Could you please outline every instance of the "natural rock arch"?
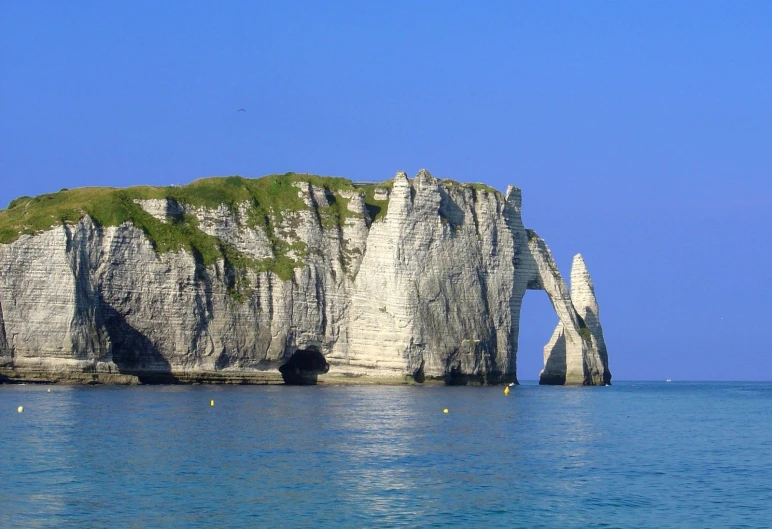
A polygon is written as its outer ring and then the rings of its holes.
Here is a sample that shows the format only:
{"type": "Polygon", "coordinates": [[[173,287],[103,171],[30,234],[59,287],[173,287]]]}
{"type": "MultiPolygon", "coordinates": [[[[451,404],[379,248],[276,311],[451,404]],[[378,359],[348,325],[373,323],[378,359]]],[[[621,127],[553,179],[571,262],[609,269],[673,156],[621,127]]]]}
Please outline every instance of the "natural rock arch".
{"type": "Polygon", "coordinates": [[[544,368],[540,374],[540,384],[553,385],[610,385],[611,375],[608,366],[608,357],[599,316],[599,310],[592,281],[581,254],[575,255],[572,265],[570,290],[563,279],[545,242],[533,230],[528,230],[530,256],[533,261],[531,269],[538,273],[528,281],[528,289],[545,290],[559,319],[559,323],[544,350],[544,368]]]}

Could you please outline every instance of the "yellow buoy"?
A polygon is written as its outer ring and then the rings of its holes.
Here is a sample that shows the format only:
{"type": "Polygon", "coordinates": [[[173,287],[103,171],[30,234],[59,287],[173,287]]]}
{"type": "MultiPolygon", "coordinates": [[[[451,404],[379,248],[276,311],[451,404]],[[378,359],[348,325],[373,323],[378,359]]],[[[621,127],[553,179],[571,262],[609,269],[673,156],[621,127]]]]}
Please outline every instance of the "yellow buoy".
{"type": "Polygon", "coordinates": [[[510,393],[510,390],[508,386],[504,388],[504,394],[507,395],[510,393]]]}
{"type": "Polygon", "coordinates": [[[449,414],[449,411],[446,407],[444,410],[443,408],[443,413],[447,414],[448,412],[449,414]]]}
{"type": "Polygon", "coordinates": [[[23,406],[19,406],[17,409],[18,413],[22,413],[23,411],[23,406]]]}
{"type": "Polygon", "coordinates": [[[210,406],[214,407],[213,406],[215,405],[215,401],[213,400],[210,401],[210,406]]]}

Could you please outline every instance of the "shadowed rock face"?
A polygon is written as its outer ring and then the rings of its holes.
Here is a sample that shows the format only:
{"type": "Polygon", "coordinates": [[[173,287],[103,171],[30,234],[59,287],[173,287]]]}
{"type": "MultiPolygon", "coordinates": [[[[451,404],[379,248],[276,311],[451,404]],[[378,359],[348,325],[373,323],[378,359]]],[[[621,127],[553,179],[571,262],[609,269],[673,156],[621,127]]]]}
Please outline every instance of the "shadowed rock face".
{"type": "Polygon", "coordinates": [[[5,333],[5,327],[3,317],[2,305],[0,305],[0,366],[7,365],[12,365],[12,360],[11,351],[7,344],[5,333]]]}
{"type": "Polygon", "coordinates": [[[0,247],[0,375],[31,378],[82,372],[137,376],[140,380],[215,381],[294,380],[341,377],[353,380],[440,381],[453,384],[515,382],[520,309],[526,289],[546,290],[560,322],[546,350],[542,383],[602,384],[611,379],[592,285],[583,263],[575,263],[569,292],[544,241],[521,224],[521,191],[510,185],[505,195],[489,188],[438,180],[423,169],[413,180],[398,172],[389,191],[378,189],[377,206],[367,205],[362,191],[334,191],[309,180],[294,184],[304,207],[280,212],[268,232],[248,219],[248,204],[210,209],[164,200],[137,202],[157,219],[171,222],[183,215],[195,217],[199,230],[224,242],[256,262],[276,257],[278,242],[289,248],[297,263],[289,279],[283,280],[274,272],[256,267],[237,270],[224,260],[205,267],[194,251],[157,253],[144,233],[129,223],[111,227],[98,226],[86,215],[75,225],[58,226],[0,247]],[[334,208],[345,208],[345,220],[328,221],[334,208]],[[233,295],[236,276],[246,288],[239,297],[233,295]],[[370,213],[385,209],[376,221],[370,213]]]}
{"type": "Polygon", "coordinates": [[[313,347],[296,351],[285,364],[280,367],[279,370],[285,383],[293,385],[311,385],[316,384],[318,375],[327,373],[330,367],[319,350],[313,347]]]}

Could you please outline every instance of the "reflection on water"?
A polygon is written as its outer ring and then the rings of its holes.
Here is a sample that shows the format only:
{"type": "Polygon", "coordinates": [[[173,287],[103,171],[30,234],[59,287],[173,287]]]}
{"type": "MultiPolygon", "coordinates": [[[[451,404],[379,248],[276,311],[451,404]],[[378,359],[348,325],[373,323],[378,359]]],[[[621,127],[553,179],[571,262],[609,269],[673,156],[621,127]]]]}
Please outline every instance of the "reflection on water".
{"type": "Polygon", "coordinates": [[[211,527],[277,526],[294,527],[436,526],[441,527],[504,524],[533,527],[577,527],[606,522],[615,527],[761,526],[770,515],[772,444],[769,440],[772,385],[618,384],[609,388],[516,387],[508,397],[498,388],[420,387],[78,387],[0,386],[0,444],[4,460],[0,470],[0,527],[211,527]]]}
{"type": "Polygon", "coordinates": [[[76,453],[77,447],[73,439],[76,418],[74,398],[74,391],[68,387],[58,388],[54,394],[46,393],[42,395],[39,386],[32,394],[32,388],[21,388],[20,402],[25,402],[24,414],[12,415],[3,421],[3,429],[13,430],[15,439],[12,450],[8,443],[2,443],[4,458],[10,460],[10,465],[3,466],[18,469],[11,482],[7,481],[10,476],[3,476],[1,488],[5,491],[0,498],[0,502],[14,515],[23,516],[27,513],[35,513],[34,517],[25,519],[25,527],[42,527],[50,524],[50,520],[59,519],[67,512],[67,497],[79,487],[73,471],[80,465],[76,453]],[[31,395],[48,398],[44,406],[26,406],[27,398],[31,395]],[[10,486],[24,490],[30,490],[28,494],[11,497],[10,486]]]}

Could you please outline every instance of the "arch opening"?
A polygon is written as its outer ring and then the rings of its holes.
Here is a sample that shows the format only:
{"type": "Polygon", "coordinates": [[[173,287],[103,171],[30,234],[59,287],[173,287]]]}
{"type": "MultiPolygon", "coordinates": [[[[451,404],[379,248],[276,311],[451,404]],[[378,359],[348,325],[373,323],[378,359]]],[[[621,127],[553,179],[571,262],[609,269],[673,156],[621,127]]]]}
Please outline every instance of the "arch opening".
{"type": "Polygon", "coordinates": [[[516,365],[517,377],[520,382],[532,383],[540,380],[540,374],[544,367],[544,347],[549,341],[558,319],[548,296],[544,291],[534,290],[536,291],[526,290],[521,307],[518,338],[518,348],[516,365]]]}
{"type": "Polygon", "coordinates": [[[285,384],[292,385],[315,385],[318,379],[318,375],[329,372],[329,365],[322,353],[316,347],[308,347],[310,348],[296,350],[286,363],[282,365],[279,369],[285,384]]]}

